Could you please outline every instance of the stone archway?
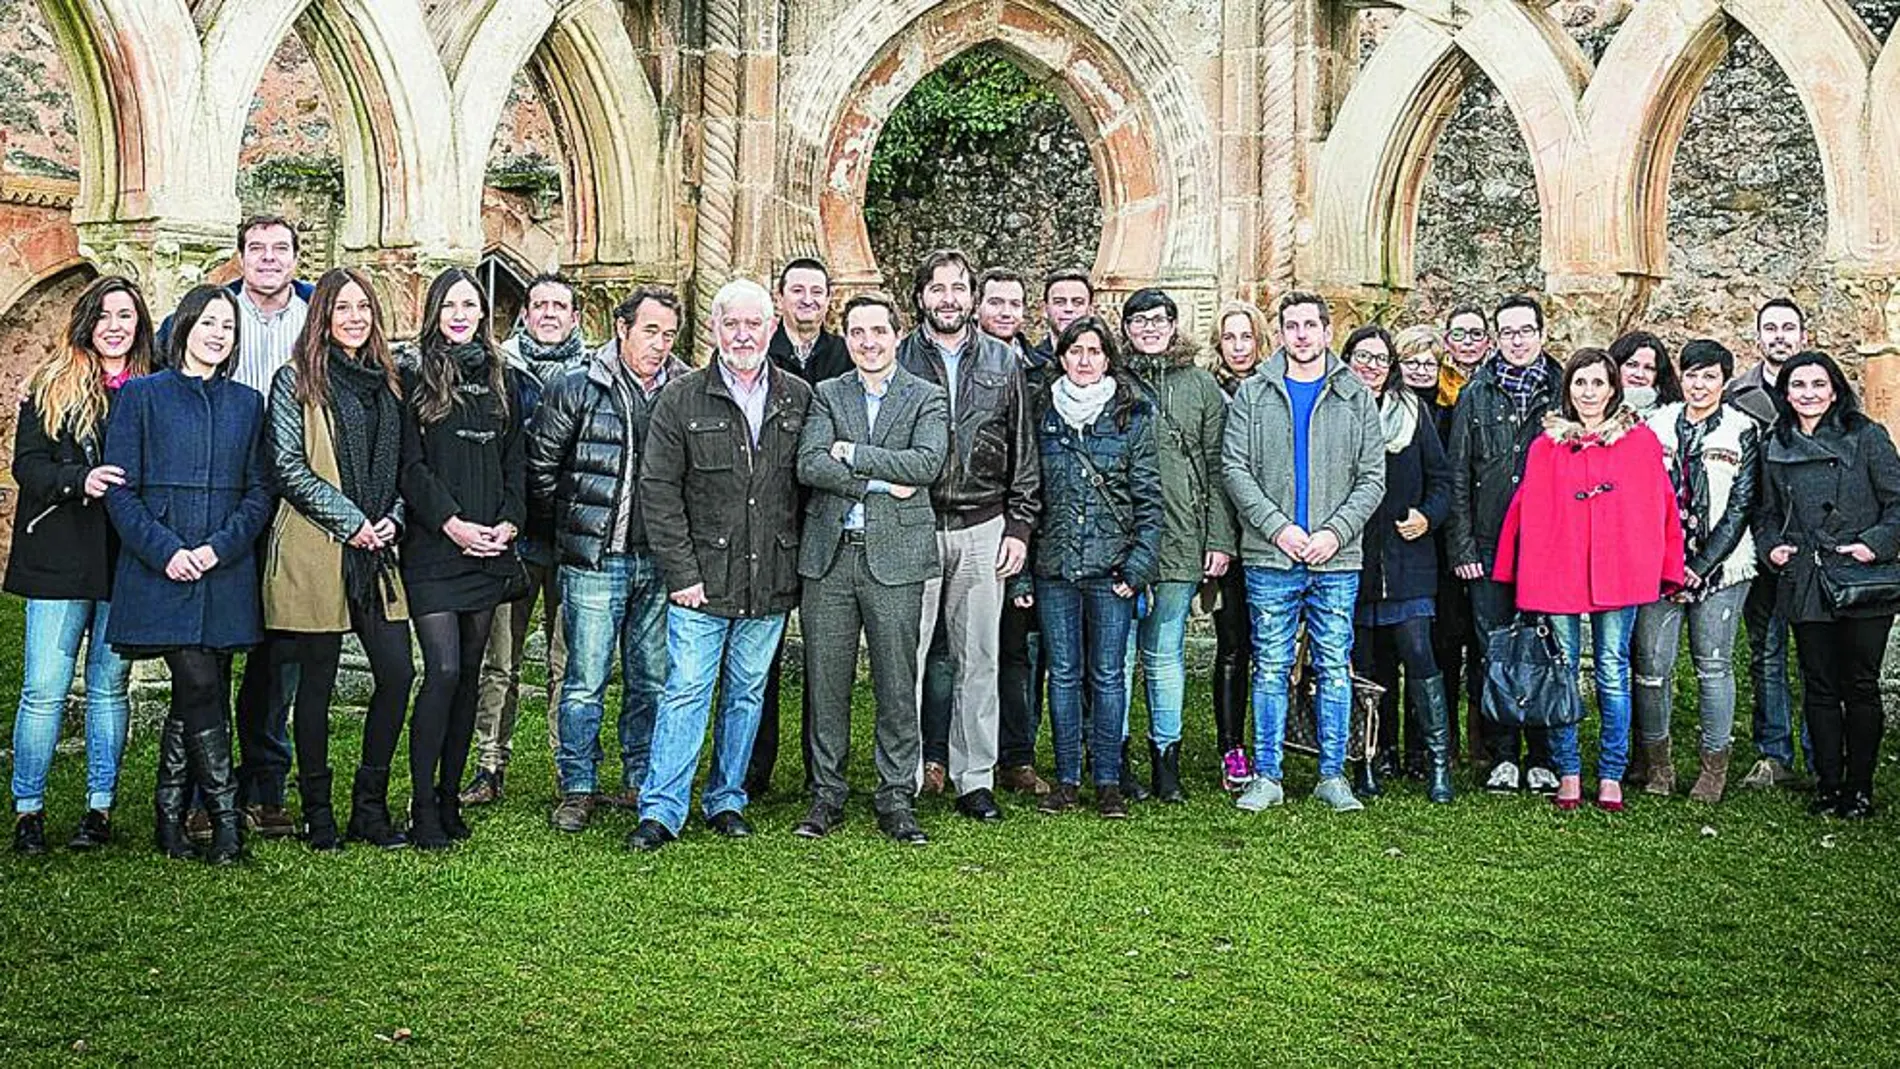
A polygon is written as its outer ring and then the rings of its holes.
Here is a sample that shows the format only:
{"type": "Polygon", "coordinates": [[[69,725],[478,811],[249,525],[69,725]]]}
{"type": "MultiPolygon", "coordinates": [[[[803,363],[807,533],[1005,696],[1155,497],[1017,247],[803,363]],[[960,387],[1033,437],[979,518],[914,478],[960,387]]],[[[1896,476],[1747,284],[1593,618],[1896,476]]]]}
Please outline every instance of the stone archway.
{"type": "Polygon", "coordinates": [[[1189,291],[1183,305],[1213,304],[1217,259],[1212,122],[1184,72],[1153,44],[1167,35],[1147,24],[1153,15],[1136,8],[1096,11],[1100,4],[1058,4],[1037,0],[954,0],[948,4],[863,2],[844,11],[834,24],[854,29],[833,53],[817,57],[783,93],[778,258],[814,251],[826,258],[841,289],[884,283],[875,264],[862,210],[870,162],[882,125],[908,92],[930,71],[980,43],[996,45],[1032,74],[1047,77],[1088,140],[1101,195],[1104,227],[1093,272],[1105,296],[1157,281],[1189,291]],[[1144,45],[1131,49],[1125,39],[1145,34],[1144,45]],[[1110,28],[1105,37],[1091,26],[1110,28]]]}

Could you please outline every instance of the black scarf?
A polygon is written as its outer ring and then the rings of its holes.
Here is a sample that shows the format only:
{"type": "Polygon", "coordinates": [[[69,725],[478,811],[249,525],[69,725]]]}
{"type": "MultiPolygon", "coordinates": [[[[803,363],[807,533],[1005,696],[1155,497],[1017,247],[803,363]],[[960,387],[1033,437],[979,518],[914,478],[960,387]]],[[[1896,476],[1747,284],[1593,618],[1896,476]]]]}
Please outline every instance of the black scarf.
{"type": "MultiPolygon", "coordinates": [[[[336,427],[334,444],[343,493],[372,524],[389,515],[396,502],[401,443],[401,404],[389,389],[383,368],[359,362],[331,347],[328,364],[332,408],[336,427]]],[[[344,577],[347,600],[361,612],[379,608],[377,585],[381,579],[384,596],[393,595],[394,552],[387,548],[372,553],[344,544],[344,577]]]]}

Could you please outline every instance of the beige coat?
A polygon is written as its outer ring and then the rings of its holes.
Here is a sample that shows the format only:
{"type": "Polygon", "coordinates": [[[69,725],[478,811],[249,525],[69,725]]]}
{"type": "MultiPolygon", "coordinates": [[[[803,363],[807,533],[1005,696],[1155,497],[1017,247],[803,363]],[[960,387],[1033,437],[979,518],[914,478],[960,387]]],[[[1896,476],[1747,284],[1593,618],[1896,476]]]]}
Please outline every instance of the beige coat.
{"type": "MultiPolygon", "coordinates": [[[[349,609],[343,579],[343,544],[295,509],[288,501],[280,501],[269,533],[263,587],[264,616],[266,629],[305,633],[339,633],[351,630],[349,609]]],[[[328,410],[304,406],[303,446],[312,473],[334,485],[341,485],[328,410]]],[[[408,620],[408,607],[399,574],[390,573],[395,595],[385,601],[385,615],[392,621],[408,620]]]]}

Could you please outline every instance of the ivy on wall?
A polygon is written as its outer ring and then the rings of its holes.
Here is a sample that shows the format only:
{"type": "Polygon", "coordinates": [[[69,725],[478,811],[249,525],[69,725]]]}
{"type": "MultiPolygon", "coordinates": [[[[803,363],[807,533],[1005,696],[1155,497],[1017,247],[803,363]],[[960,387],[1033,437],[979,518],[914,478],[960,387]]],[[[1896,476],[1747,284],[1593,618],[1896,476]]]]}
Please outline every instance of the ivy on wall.
{"type": "Polygon", "coordinates": [[[940,162],[950,158],[1026,151],[1029,131],[1067,118],[1061,100],[997,49],[980,46],[955,57],[920,80],[890,116],[881,132],[869,170],[866,203],[867,223],[875,230],[896,200],[928,197],[934,190],[940,162]]]}

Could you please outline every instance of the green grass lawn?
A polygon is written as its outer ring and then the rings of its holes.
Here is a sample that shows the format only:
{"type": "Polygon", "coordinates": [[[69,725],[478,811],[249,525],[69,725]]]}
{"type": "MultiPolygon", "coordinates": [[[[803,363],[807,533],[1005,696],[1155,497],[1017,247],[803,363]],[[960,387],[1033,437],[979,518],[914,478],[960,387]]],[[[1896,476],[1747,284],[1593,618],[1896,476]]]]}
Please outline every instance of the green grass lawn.
{"type": "MultiPolygon", "coordinates": [[[[751,810],[762,835],[745,843],[716,842],[695,823],[683,841],[652,857],[622,851],[631,816],[611,813],[579,837],[546,829],[551,770],[535,707],[525,713],[508,802],[474,817],[474,841],[439,856],[356,848],[316,857],[294,842],[255,844],[252,862],[233,871],[159,860],[148,843],[153,740],[142,734],[127,753],[115,845],[98,856],[0,857],[0,1066],[87,1060],[195,1065],[414,1064],[1343,1064],[1892,1064],[1900,1060],[1900,847],[1891,816],[1857,827],[1807,818],[1802,795],[1738,795],[1718,809],[1636,798],[1627,814],[1557,814],[1545,800],[1464,794],[1452,808],[1430,807],[1410,784],[1360,814],[1336,818],[1304,799],[1259,817],[1236,812],[1217,788],[1206,689],[1190,696],[1190,804],[1137,806],[1132,821],[1040,817],[1018,802],[1000,828],[976,828],[933,800],[921,809],[931,846],[901,849],[878,837],[864,797],[854,796],[846,828],[819,844],[790,835],[803,801],[783,790],[751,810]]],[[[64,840],[82,802],[82,759],[62,754],[54,771],[49,832],[64,840]]],[[[18,693],[18,602],[0,616],[0,695],[18,693]]],[[[343,768],[360,744],[354,718],[343,718],[336,749],[343,768]]],[[[779,769],[782,785],[798,777],[795,727],[779,769]]],[[[871,783],[868,742],[854,756],[854,784],[871,783]]],[[[1311,788],[1311,762],[1293,761],[1288,786],[1311,788]]],[[[1897,797],[1890,763],[1880,787],[1897,797]]],[[[1755,755],[1739,749],[1736,779],[1755,755]]]]}

